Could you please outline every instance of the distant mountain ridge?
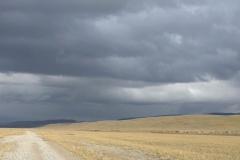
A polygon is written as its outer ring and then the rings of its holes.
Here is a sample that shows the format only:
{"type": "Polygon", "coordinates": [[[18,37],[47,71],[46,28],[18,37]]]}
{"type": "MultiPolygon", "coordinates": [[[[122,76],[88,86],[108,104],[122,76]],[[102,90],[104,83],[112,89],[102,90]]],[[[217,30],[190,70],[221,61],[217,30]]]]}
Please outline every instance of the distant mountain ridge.
{"type": "Polygon", "coordinates": [[[214,112],[212,113],[207,113],[210,115],[240,115],[240,113],[224,113],[218,112],[214,112]]]}
{"type": "Polygon", "coordinates": [[[18,121],[12,122],[1,124],[0,123],[0,128],[28,128],[39,127],[51,124],[62,123],[77,123],[77,121],[73,120],[63,119],[60,119],[56,120],[51,120],[35,121],[18,121]]]}

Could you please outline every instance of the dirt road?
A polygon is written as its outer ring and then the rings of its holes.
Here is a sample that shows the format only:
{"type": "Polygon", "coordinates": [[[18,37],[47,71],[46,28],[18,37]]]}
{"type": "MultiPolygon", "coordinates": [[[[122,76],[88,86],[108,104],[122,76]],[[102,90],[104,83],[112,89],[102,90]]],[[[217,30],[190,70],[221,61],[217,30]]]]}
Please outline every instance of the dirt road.
{"type": "Polygon", "coordinates": [[[0,143],[9,143],[13,144],[10,149],[9,151],[2,153],[2,155],[1,159],[6,160],[65,160],[69,159],[74,160],[79,159],[70,153],[52,145],[44,140],[36,134],[32,132],[28,131],[26,131],[26,133],[22,135],[18,135],[5,137],[3,141],[0,143]]]}

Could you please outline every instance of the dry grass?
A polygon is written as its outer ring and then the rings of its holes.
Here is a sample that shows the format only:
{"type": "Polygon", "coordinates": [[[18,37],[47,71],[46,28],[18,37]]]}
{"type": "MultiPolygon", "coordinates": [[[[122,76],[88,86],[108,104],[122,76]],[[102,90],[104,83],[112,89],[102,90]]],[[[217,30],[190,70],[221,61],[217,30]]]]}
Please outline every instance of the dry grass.
{"type": "Polygon", "coordinates": [[[57,129],[59,128],[62,129],[72,130],[93,131],[126,131],[149,132],[172,133],[181,133],[204,134],[223,134],[240,135],[240,115],[225,116],[211,115],[188,115],[184,116],[170,116],[156,117],[142,118],[130,120],[103,121],[95,122],[89,122],[70,124],[60,124],[50,125],[43,128],[57,129]]]}
{"type": "Polygon", "coordinates": [[[22,129],[15,129],[5,128],[7,129],[3,128],[0,128],[0,158],[2,157],[2,153],[9,151],[10,148],[16,144],[12,143],[1,143],[1,141],[2,141],[4,137],[12,135],[15,135],[24,134],[24,130],[22,129]]]}
{"type": "Polygon", "coordinates": [[[142,151],[143,155],[151,155],[151,157],[158,159],[169,156],[173,158],[179,159],[190,160],[224,160],[229,159],[234,160],[238,160],[240,156],[240,136],[229,136],[207,135],[192,135],[170,134],[162,134],[142,132],[102,132],[80,131],[52,130],[37,129],[39,130],[33,130],[44,137],[43,138],[49,141],[59,144],[84,159],[126,159],[120,155],[125,153],[121,152],[126,150],[135,151],[142,151]],[[115,150],[111,149],[110,152],[105,150],[106,146],[110,148],[122,148],[120,154],[116,154],[115,150]]]}
{"type": "Polygon", "coordinates": [[[25,132],[25,130],[23,129],[19,129],[5,128],[0,128],[0,139],[2,139],[4,137],[11,135],[15,135],[24,134],[25,132]]]}
{"type": "MultiPolygon", "coordinates": [[[[0,128],[0,144],[1,142],[2,141],[4,137],[14,135],[18,135],[26,133],[25,132],[25,130],[23,129],[18,129],[4,128],[0,128]]],[[[0,151],[5,147],[2,143],[0,146],[0,151]]]]}
{"type": "Polygon", "coordinates": [[[172,116],[154,117],[125,120],[89,122],[70,124],[61,124],[49,125],[35,131],[44,137],[45,139],[61,145],[72,152],[80,156],[84,159],[131,159],[124,157],[127,149],[133,154],[139,154],[140,156],[136,158],[144,157],[143,159],[160,159],[169,156],[176,159],[193,160],[201,160],[205,159],[214,160],[223,160],[227,159],[236,160],[240,159],[240,115],[225,116],[211,115],[188,115],[184,116],[172,116]],[[173,134],[163,134],[165,133],[175,133],[173,134]],[[149,155],[149,157],[145,157],[143,156],[149,155]]]}
{"type": "MultiPolygon", "coordinates": [[[[202,115],[189,115],[187,116],[175,116],[155,117],[118,121],[110,121],[90,122],[71,124],[61,124],[49,125],[44,127],[30,130],[42,136],[46,140],[60,145],[83,159],[90,160],[94,159],[98,160],[111,159],[115,160],[122,159],[142,160],[146,159],[150,160],[157,159],[199,160],[225,160],[229,159],[234,160],[240,160],[240,115],[228,116],[202,115]],[[175,133],[173,134],[163,134],[165,133],[175,133]]],[[[21,132],[21,130],[1,130],[5,132],[0,135],[4,136],[21,132]]]]}

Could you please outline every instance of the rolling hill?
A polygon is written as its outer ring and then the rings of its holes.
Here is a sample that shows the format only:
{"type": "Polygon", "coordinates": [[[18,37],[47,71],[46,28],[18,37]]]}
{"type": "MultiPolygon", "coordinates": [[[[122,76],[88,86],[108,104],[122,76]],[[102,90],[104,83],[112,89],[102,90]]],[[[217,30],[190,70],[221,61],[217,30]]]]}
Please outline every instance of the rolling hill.
{"type": "Polygon", "coordinates": [[[43,128],[56,129],[82,130],[89,131],[132,131],[145,132],[168,133],[175,133],[210,134],[240,134],[240,115],[212,115],[189,115],[167,116],[151,117],[131,119],[127,120],[115,120],[92,122],[71,123],[61,124],[53,124],[45,126],[43,128]]]}

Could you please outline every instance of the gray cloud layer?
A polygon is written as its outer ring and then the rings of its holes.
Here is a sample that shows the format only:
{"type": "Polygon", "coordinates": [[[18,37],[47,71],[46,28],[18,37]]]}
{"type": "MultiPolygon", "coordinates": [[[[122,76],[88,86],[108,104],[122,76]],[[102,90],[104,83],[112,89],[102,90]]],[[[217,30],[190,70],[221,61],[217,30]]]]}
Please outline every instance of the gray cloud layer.
{"type": "Polygon", "coordinates": [[[239,101],[237,97],[240,92],[239,82],[240,78],[240,48],[239,44],[240,38],[240,24],[238,20],[240,2],[236,0],[228,1],[163,0],[115,1],[107,0],[91,0],[87,1],[71,0],[58,0],[48,1],[24,0],[20,3],[15,0],[0,1],[0,82],[1,94],[0,99],[2,116],[18,119],[26,117],[24,113],[40,113],[34,118],[63,117],[73,117],[79,119],[102,119],[144,115],[176,113],[190,113],[214,111],[239,111],[239,101]],[[18,114],[9,114],[10,110],[23,110],[18,114]]]}

